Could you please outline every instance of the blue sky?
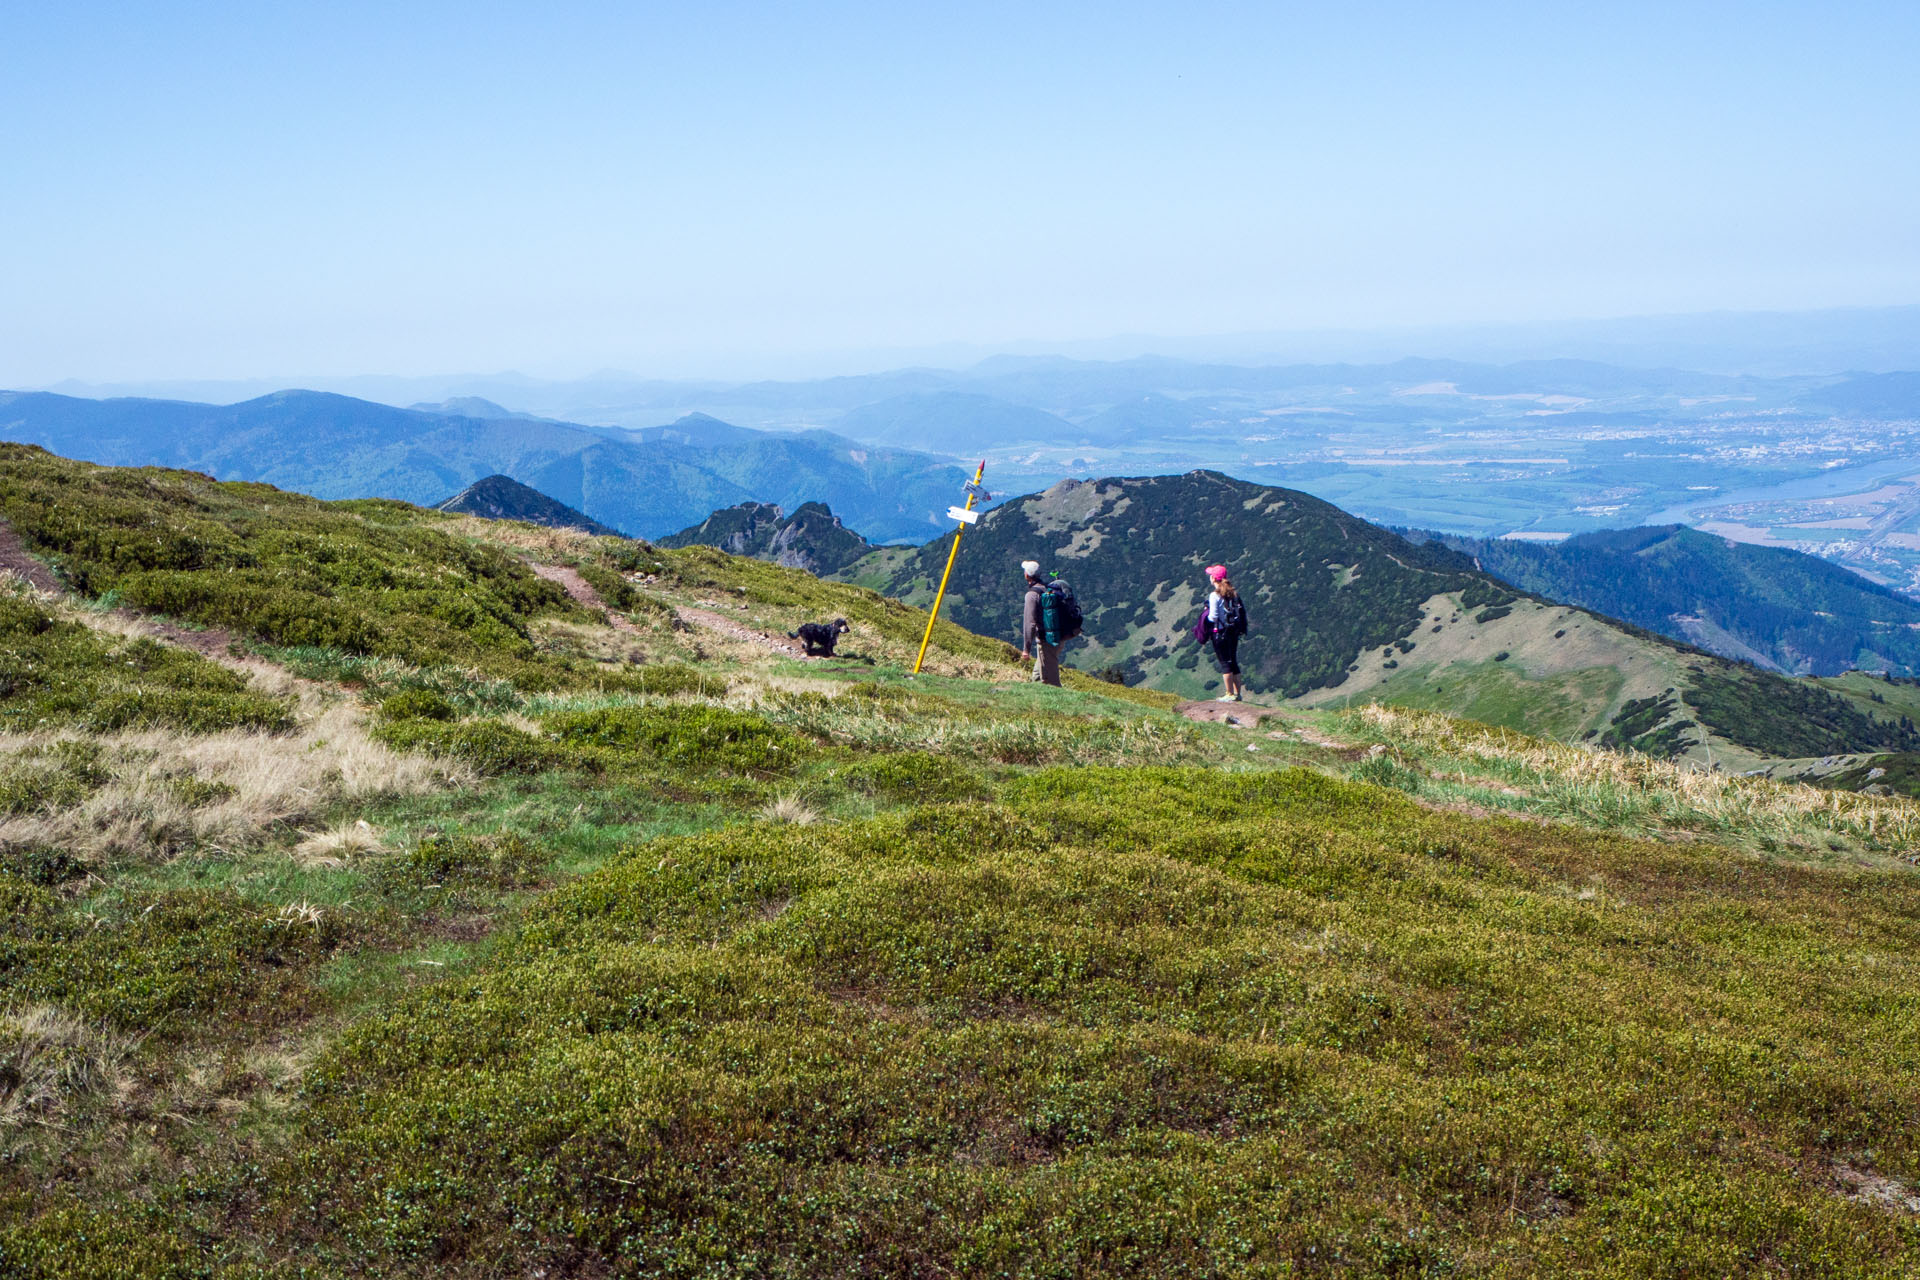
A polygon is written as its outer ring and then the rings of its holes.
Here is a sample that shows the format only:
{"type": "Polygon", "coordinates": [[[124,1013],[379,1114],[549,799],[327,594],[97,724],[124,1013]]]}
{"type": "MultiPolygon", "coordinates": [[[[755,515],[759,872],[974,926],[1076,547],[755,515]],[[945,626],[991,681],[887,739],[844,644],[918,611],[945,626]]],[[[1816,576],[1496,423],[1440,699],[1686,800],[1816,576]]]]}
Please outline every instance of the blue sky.
{"type": "Polygon", "coordinates": [[[691,5],[6,5],[0,23],[0,386],[61,380],[520,370],[558,377],[611,367],[659,376],[776,372],[934,344],[1438,324],[1920,302],[1920,5],[1342,4],[746,6],[691,5]]]}

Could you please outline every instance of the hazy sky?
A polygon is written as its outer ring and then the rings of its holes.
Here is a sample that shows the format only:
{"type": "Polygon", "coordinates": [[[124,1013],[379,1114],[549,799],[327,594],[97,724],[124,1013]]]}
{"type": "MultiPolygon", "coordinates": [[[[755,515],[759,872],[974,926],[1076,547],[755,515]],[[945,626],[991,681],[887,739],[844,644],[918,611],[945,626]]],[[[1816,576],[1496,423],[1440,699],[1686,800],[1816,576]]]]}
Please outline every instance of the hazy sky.
{"type": "Polygon", "coordinates": [[[519,370],[562,377],[608,366],[653,375],[748,374],[813,353],[940,343],[1398,325],[1920,301],[1920,4],[1149,4],[1145,5],[645,4],[25,5],[0,9],[0,386],[88,379],[519,370]]]}

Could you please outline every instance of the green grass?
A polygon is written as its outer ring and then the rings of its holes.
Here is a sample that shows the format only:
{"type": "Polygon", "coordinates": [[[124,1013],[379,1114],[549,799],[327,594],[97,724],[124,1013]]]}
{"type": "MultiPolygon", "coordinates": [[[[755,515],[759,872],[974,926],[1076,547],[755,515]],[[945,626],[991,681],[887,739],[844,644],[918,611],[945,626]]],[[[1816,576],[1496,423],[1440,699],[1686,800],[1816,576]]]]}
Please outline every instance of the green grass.
{"type": "Polygon", "coordinates": [[[1474,721],[1567,740],[1576,739],[1610,704],[1622,685],[1621,673],[1611,668],[1589,668],[1534,681],[1508,663],[1489,661],[1477,663],[1453,663],[1440,672],[1401,670],[1364,694],[1365,700],[1422,710],[1434,710],[1474,721]]]}
{"type": "MultiPolygon", "coordinates": [[[[725,591],[764,605],[804,611],[810,616],[846,618],[857,631],[870,632],[900,644],[919,645],[926,628],[926,612],[868,590],[819,579],[803,571],[730,555],[710,547],[698,546],[658,553],[677,586],[697,592],[704,589],[725,591]]],[[[1008,664],[1015,652],[1012,646],[965,630],[944,618],[934,625],[932,644],[945,653],[999,665],[1008,664]]]]}

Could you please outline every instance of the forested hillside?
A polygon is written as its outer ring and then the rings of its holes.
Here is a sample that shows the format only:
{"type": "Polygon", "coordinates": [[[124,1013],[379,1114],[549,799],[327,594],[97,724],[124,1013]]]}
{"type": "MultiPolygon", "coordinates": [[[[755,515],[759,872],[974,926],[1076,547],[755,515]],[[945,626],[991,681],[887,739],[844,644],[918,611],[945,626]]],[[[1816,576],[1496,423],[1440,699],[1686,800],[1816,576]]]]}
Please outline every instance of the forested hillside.
{"type": "Polygon", "coordinates": [[[824,503],[805,503],[790,516],[776,504],[748,503],[716,511],[701,523],[658,540],[661,546],[673,548],[697,545],[715,546],[734,555],[748,556],[826,576],[845,568],[872,550],[870,542],[845,527],[824,503]]]}
{"type": "Polygon", "coordinates": [[[1836,675],[1854,668],[1912,674],[1920,670],[1920,603],[1836,565],[1794,550],[1746,545],[1677,525],[1582,534],[1557,543],[1462,538],[1426,533],[1410,534],[1416,542],[1438,542],[1472,557],[1487,572],[1522,589],[1613,616],[1727,656],[1751,661],[1793,674],[1836,675]]]}

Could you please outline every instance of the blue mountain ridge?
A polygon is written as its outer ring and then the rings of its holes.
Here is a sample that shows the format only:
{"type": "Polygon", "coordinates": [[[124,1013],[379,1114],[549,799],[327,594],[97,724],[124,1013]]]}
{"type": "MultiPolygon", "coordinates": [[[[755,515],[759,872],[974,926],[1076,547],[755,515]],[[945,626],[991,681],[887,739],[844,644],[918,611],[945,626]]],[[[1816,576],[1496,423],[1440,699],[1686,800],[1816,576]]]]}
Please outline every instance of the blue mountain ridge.
{"type": "Polygon", "coordinates": [[[326,498],[389,497],[428,506],[488,475],[504,474],[606,524],[640,536],[659,536],[696,524],[714,510],[748,501],[776,502],[792,510],[813,499],[828,502],[852,526],[875,540],[930,538],[944,523],[943,514],[968,477],[958,465],[927,454],[859,443],[825,431],[782,433],[753,431],[694,414],[666,427],[634,431],[514,417],[487,417],[394,407],[323,392],[288,390],[231,405],[140,399],[90,400],[38,392],[0,392],[0,437],[102,464],[167,466],[202,471],[222,479],[260,481],[326,498]]]}

